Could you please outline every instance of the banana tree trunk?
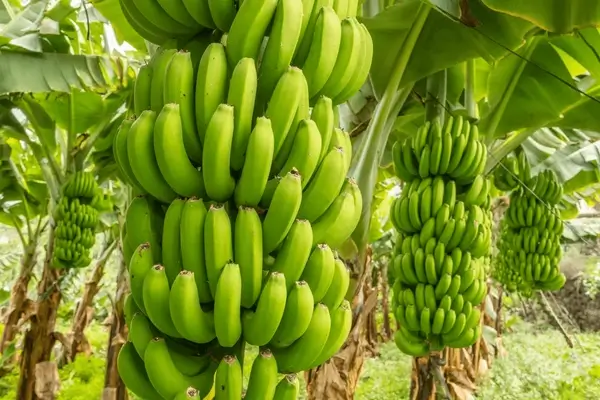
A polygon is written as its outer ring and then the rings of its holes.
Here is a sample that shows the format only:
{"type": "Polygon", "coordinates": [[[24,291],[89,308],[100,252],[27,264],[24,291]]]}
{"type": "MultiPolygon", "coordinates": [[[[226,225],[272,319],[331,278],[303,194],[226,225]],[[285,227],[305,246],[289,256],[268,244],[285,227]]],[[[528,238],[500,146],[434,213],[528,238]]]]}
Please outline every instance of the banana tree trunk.
{"type": "Polygon", "coordinates": [[[110,333],[108,342],[107,359],[103,395],[101,400],[128,400],[127,390],[118,373],[117,364],[117,360],[119,352],[127,337],[128,332],[123,310],[125,298],[129,290],[127,275],[127,267],[123,254],[122,247],[119,243],[118,249],[120,254],[119,273],[117,277],[117,285],[111,318],[110,333]]]}
{"type": "Polygon", "coordinates": [[[383,318],[382,335],[382,339],[387,342],[392,338],[392,331],[390,318],[389,295],[389,286],[387,277],[388,275],[388,263],[382,263],[382,265],[379,279],[381,290],[381,297],[383,318]]]}
{"type": "MultiPolygon", "coordinates": [[[[19,330],[19,323],[24,315],[28,314],[32,308],[32,304],[27,295],[29,282],[32,278],[37,256],[38,234],[30,239],[29,243],[24,250],[24,253],[21,259],[20,271],[16,281],[12,287],[9,308],[4,321],[4,328],[2,336],[0,340],[0,354],[1,352],[6,360],[7,355],[5,354],[10,345],[14,342],[19,330]]],[[[5,371],[0,370],[0,377],[5,371]]]]}
{"type": "Polygon", "coordinates": [[[52,227],[49,236],[44,263],[42,278],[38,286],[38,299],[35,306],[36,311],[29,319],[30,325],[25,335],[20,364],[20,374],[17,389],[17,400],[53,400],[60,384],[56,363],[51,361],[52,352],[57,336],[54,331],[58,309],[62,296],[60,289],[60,281],[66,271],[59,269],[55,269],[52,265],[52,261],[54,249],[54,227],[52,227]]]}

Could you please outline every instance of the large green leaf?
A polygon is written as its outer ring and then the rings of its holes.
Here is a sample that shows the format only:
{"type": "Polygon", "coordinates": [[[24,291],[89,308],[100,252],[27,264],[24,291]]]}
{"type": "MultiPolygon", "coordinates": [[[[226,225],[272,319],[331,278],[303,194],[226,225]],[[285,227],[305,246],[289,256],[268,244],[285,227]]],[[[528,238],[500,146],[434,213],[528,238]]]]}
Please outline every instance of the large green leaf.
{"type": "MultiPolygon", "coordinates": [[[[478,28],[470,28],[451,18],[446,14],[436,9],[430,13],[418,39],[401,82],[402,87],[440,70],[447,68],[472,58],[481,57],[490,63],[506,54],[506,48],[515,49],[524,43],[523,36],[533,27],[531,23],[511,16],[493,11],[486,7],[478,0],[469,0],[472,15],[480,22],[478,28]]],[[[406,0],[385,10],[373,18],[365,19],[364,22],[371,33],[374,44],[374,54],[371,72],[371,77],[377,96],[381,95],[387,84],[401,48],[421,3],[421,0],[406,0]]]]}
{"type": "Polygon", "coordinates": [[[126,62],[122,59],[94,56],[45,53],[38,54],[32,53],[23,53],[0,51],[0,94],[11,93],[43,93],[55,91],[62,92],[70,92],[72,88],[104,91],[112,91],[122,84],[122,72],[128,70],[126,62]]]}
{"type": "Polygon", "coordinates": [[[144,40],[131,26],[126,19],[123,13],[118,0],[92,0],[93,6],[109,21],[115,32],[118,41],[121,43],[125,41],[140,51],[146,51],[146,46],[144,40]]]}
{"type": "MultiPolygon", "coordinates": [[[[580,70],[586,70],[600,80],[600,58],[598,54],[598,49],[600,49],[600,32],[595,28],[589,28],[577,32],[576,34],[555,36],[550,39],[550,43],[570,56],[582,67],[580,70]]],[[[563,56],[563,62],[568,63],[563,56]]]]}
{"type": "Polygon", "coordinates": [[[550,32],[565,33],[591,26],[596,26],[600,25],[600,0],[483,0],[486,5],[494,10],[523,18],[550,32]]]}
{"type": "Polygon", "coordinates": [[[37,1],[30,4],[10,21],[0,29],[0,45],[9,45],[29,51],[38,52],[42,52],[42,47],[39,36],[39,28],[42,21],[47,3],[44,1],[37,1]]]}

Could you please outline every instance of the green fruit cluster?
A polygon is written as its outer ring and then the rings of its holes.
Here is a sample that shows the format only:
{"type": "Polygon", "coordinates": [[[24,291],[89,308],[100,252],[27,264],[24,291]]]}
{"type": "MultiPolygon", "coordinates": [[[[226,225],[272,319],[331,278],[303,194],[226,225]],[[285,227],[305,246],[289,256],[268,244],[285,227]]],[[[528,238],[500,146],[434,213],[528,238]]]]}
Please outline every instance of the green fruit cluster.
{"type": "Polygon", "coordinates": [[[564,226],[556,204],[561,200],[563,191],[553,171],[547,170],[532,178],[525,176],[524,186],[520,186],[510,194],[510,204],[504,217],[499,246],[499,253],[494,271],[494,278],[502,284],[509,291],[519,291],[525,294],[530,294],[536,290],[558,290],[564,285],[566,278],[560,271],[559,264],[562,257],[562,249],[560,243],[564,226]]]}
{"type": "Polygon", "coordinates": [[[54,252],[52,265],[56,268],[80,268],[88,266],[91,262],[90,251],[95,242],[95,233],[99,220],[98,210],[100,203],[104,201],[102,194],[92,174],[87,172],[77,172],[71,176],[62,189],[62,196],[56,208],[54,218],[56,225],[55,231],[54,252]]]}
{"type": "Polygon", "coordinates": [[[487,157],[487,148],[479,139],[477,126],[460,117],[449,118],[443,127],[438,119],[423,125],[413,139],[395,143],[393,150],[395,172],[405,183],[400,197],[393,202],[391,212],[392,220],[398,233],[394,251],[393,268],[395,280],[393,285],[395,315],[400,327],[395,336],[395,341],[400,350],[412,356],[425,356],[431,351],[440,351],[445,347],[460,348],[469,346],[479,338],[481,313],[478,307],[487,293],[486,266],[489,262],[492,234],[491,229],[490,194],[491,182],[482,175],[487,157]]]}
{"type": "Polygon", "coordinates": [[[362,196],[354,180],[347,178],[353,149],[348,133],[337,127],[338,106],[359,90],[370,70],[373,43],[366,28],[356,20],[357,0],[336,1],[334,5],[321,1],[281,0],[207,1],[121,0],[123,11],[139,34],[161,45],[148,64],[141,68],[134,89],[134,116],[124,121],[114,138],[113,151],[120,170],[137,195],[127,210],[124,244],[131,284],[129,350],[122,352],[120,371],[125,384],[141,397],[172,399],[193,387],[204,397],[215,379],[218,398],[241,398],[241,361],[235,350],[242,342],[260,347],[265,356],[256,361],[245,398],[296,398],[299,384],[294,374],[320,365],[336,353],[347,338],[353,317],[346,298],[350,273],[335,253],[357,226],[362,210],[362,196]],[[179,354],[210,358],[201,370],[188,370],[177,362],[179,354]],[[290,374],[279,379],[278,373],[290,374]]]}

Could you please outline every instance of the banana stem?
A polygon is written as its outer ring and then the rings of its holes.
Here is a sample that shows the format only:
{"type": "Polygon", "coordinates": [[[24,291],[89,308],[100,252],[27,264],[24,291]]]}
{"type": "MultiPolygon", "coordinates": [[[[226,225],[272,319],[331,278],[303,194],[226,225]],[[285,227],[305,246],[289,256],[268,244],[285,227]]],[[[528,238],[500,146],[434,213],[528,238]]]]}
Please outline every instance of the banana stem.
{"type": "Polygon", "coordinates": [[[476,77],[475,64],[475,59],[471,59],[466,61],[466,70],[465,93],[465,104],[469,118],[474,121],[479,120],[479,115],[476,98],[475,97],[475,81],[476,77]]]}
{"type": "Polygon", "coordinates": [[[445,69],[432,74],[427,79],[425,105],[425,119],[430,122],[438,116],[442,125],[445,117],[445,109],[447,89],[447,70],[445,69]]]}
{"type": "Polygon", "coordinates": [[[494,168],[503,158],[520,145],[536,131],[536,129],[526,129],[519,131],[506,140],[502,142],[499,146],[493,149],[490,149],[489,155],[484,172],[485,175],[489,174],[494,168]]]}
{"type": "Polygon", "coordinates": [[[401,108],[409,94],[412,86],[398,92],[403,76],[420,33],[431,10],[431,6],[425,3],[421,3],[417,12],[415,21],[406,37],[397,59],[396,64],[381,100],[377,106],[367,129],[366,136],[353,160],[350,175],[354,177],[361,191],[363,199],[363,209],[359,225],[353,234],[353,238],[358,248],[359,265],[363,265],[366,258],[371,215],[371,207],[374,189],[377,179],[377,170],[383,150],[397,114],[397,110],[401,108]]]}

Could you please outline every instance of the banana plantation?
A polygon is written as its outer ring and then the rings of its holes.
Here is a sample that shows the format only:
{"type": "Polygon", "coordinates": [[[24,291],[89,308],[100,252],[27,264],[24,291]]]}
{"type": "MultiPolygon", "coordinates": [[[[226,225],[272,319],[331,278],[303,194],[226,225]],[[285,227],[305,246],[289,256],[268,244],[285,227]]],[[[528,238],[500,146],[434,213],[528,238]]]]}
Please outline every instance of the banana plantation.
{"type": "Polygon", "coordinates": [[[600,0],[135,0],[1,0],[0,5],[0,400],[205,400],[386,399],[436,400],[587,400],[600,398],[600,13],[600,0]]]}

